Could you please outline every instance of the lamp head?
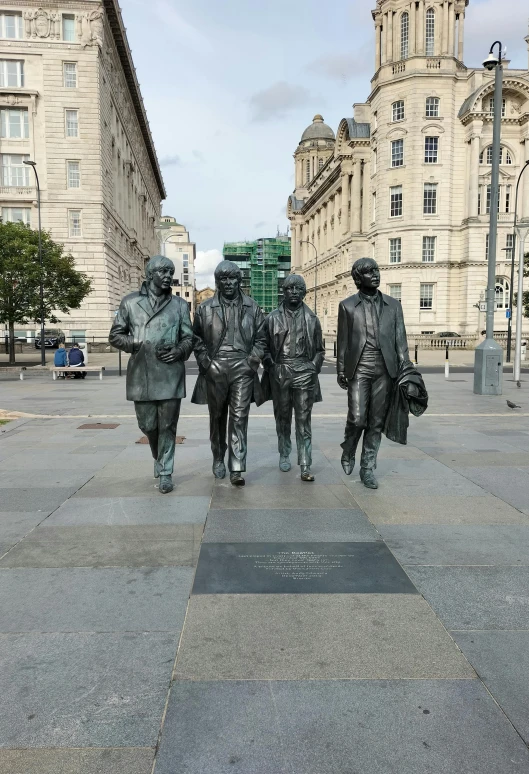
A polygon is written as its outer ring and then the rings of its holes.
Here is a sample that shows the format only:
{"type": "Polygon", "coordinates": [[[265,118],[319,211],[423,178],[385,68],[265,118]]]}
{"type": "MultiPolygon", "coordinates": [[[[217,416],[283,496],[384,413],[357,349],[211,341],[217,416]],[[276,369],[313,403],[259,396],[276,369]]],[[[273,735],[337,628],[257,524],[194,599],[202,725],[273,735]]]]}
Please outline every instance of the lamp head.
{"type": "Polygon", "coordinates": [[[31,160],[23,160],[23,163],[30,166],[34,167],[36,166],[36,162],[31,160]]]}
{"type": "Polygon", "coordinates": [[[491,50],[486,59],[483,63],[484,68],[490,71],[494,70],[499,64],[499,58],[491,50]]]}

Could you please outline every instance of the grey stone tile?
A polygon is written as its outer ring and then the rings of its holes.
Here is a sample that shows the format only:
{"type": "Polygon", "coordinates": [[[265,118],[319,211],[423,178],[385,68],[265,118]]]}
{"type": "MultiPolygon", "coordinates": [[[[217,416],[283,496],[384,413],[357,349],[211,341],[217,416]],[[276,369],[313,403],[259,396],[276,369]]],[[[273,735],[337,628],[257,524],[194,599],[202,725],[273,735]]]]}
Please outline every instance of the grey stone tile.
{"type": "Polygon", "coordinates": [[[529,453],[521,452],[508,453],[496,451],[486,451],[481,451],[483,452],[444,454],[437,456],[438,461],[446,465],[455,469],[462,467],[482,467],[486,466],[503,467],[529,466],[529,453]]]}
{"type": "Polygon", "coordinates": [[[85,484],[94,474],[93,470],[73,469],[68,470],[56,468],[51,460],[49,460],[50,464],[48,470],[34,470],[26,468],[19,469],[15,471],[11,470],[0,472],[0,493],[4,487],[10,488],[14,487],[33,488],[57,488],[69,487],[77,489],[85,484]]]}
{"type": "Polygon", "coordinates": [[[85,568],[63,569],[0,569],[0,632],[61,631],[178,631],[182,626],[194,571],[186,567],[133,569],[91,569],[85,568]]]}
{"type": "Polygon", "coordinates": [[[68,500],[47,519],[43,522],[42,527],[61,526],[101,525],[116,526],[162,524],[203,524],[207,516],[210,498],[203,496],[169,496],[160,497],[158,492],[152,496],[111,498],[97,497],[73,497],[68,500]]]}
{"type": "Polygon", "coordinates": [[[96,454],[88,452],[75,454],[73,450],[69,452],[53,452],[53,461],[48,454],[43,454],[42,449],[36,449],[32,448],[20,454],[13,455],[2,463],[2,471],[8,473],[8,477],[13,475],[13,472],[25,471],[32,479],[34,471],[46,471],[48,476],[55,474],[56,470],[65,471],[73,471],[94,473],[115,458],[115,452],[111,453],[99,448],[96,454]]]}
{"type": "Polygon", "coordinates": [[[529,629],[529,567],[431,567],[405,566],[406,572],[449,630],[520,629],[529,629]]]}
{"type": "MultiPolygon", "coordinates": [[[[314,485],[309,482],[303,482],[300,477],[300,467],[296,464],[296,459],[293,455],[291,458],[292,467],[290,471],[286,473],[280,471],[278,467],[273,469],[262,467],[261,466],[254,470],[250,469],[246,476],[246,485],[252,487],[256,486],[277,487],[295,487],[300,490],[298,496],[303,497],[309,496],[307,489],[314,485]]],[[[341,475],[326,461],[325,465],[312,464],[311,470],[318,484],[329,485],[339,485],[341,482],[341,475]]]]}
{"type": "Polygon", "coordinates": [[[2,546],[6,546],[5,550],[14,545],[46,518],[47,512],[0,512],[0,556],[2,552],[2,546]]]}
{"type": "Polygon", "coordinates": [[[514,774],[529,768],[529,751],[479,681],[351,681],[339,680],[296,682],[178,682],[172,690],[156,767],[156,774],[204,774],[357,774],[462,774],[514,774]]]}
{"type": "Polygon", "coordinates": [[[525,525],[529,524],[527,517],[508,504],[490,494],[486,494],[482,496],[462,497],[450,494],[444,494],[433,497],[417,494],[401,494],[397,497],[393,497],[389,494],[380,494],[380,490],[373,494],[360,486],[355,492],[355,498],[360,506],[374,524],[444,524],[448,525],[511,524],[525,525]]]}
{"type": "Polygon", "coordinates": [[[151,774],[154,755],[154,750],[150,748],[103,748],[59,749],[0,749],[0,774],[125,774],[151,774]]]}
{"type": "Polygon", "coordinates": [[[516,566],[529,565],[529,518],[526,526],[432,526],[428,525],[406,526],[396,526],[384,525],[379,528],[385,541],[400,563],[408,565],[512,565],[516,566]]]}
{"type": "Polygon", "coordinates": [[[204,538],[204,542],[275,542],[286,541],[339,542],[372,541],[379,539],[379,535],[363,513],[357,509],[319,509],[315,508],[301,509],[255,509],[243,510],[213,509],[209,511],[204,538]]]}
{"type": "Polygon", "coordinates": [[[366,490],[359,478],[359,472],[356,468],[352,475],[346,479],[346,483],[356,498],[358,489],[372,497],[385,496],[399,499],[404,496],[418,495],[433,498],[444,495],[449,491],[452,496],[456,495],[460,497],[481,496],[485,493],[483,489],[471,481],[447,469],[446,475],[433,478],[424,479],[399,475],[386,475],[377,472],[377,477],[379,484],[379,490],[366,490]]]}
{"type": "MultiPolygon", "coordinates": [[[[95,475],[78,493],[78,497],[90,497],[119,498],[149,496],[158,491],[158,483],[151,474],[136,478],[129,476],[117,478],[95,475]]],[[[159,496],[164,498],[210,496],[214,483],[214,478],[212,474],[207,475],[188,474],[181,477],[176,470],[172,478],[175,488],[171,493],[162,495],[158,492],[159,496]]]]}
{"type": "Polygon", "coordinates": [[[468,467],[464,469],[465,476],[476,483],[486,491],[491,493],[525,513],[529,515],[529,469],[522,469],[514,467],[502,467],[497,469],[490,467],[468,467]]]}
{"type": "MultiPolygon", "coordinates": [[[[396,459],[380,459],[377,463],[377,478],[386,480],[394,477],[409,479],[418,479],[421,481],[431,479],[437,479],[441,478],[450,482],[460,480],[459,476],[442,464],[436,460],[425,458],[427,459],[412,459],[408,460],[396,459]]],[[[355,472],[358,474],[358,467],[355,472]]]]}
{"type": "MultiPolygon", "coordinates": [[[[216,482],[213,490],[211,508],[234,509],[248,509],[252,508],[261,509],[283,509],[298,508],[300,501],[300,493],[296,487],[282,487],[277,489],[263,486],[255,486],[240,488],[234,487],[226,480],[216,482]]],[[[318,509],[357,508],[357,503],[346,487],[342,485],[327,485],[315,483],[307,483],[303,484],[303,492],[307,491],[305,507],[318,509]]]]}
{"type": "Polygon", "coordinates": [[[134,747],[155,746],[168,689],[171,667],[176,654],[178,636],[174,633],[131,632],[120,634],[73,633],[61,634],[26,634],[0,635],[0,738],[4,747],[134,747]]]}
{"type": "Polygon", "coordinates": [[[0,513],[11,512],[38,512],[49,513],[57,508],[74,493],[77,492],[77,486],[56,488],[48,487],[35,488],[0,487],[0,513]]]}
{"type": "Polygon", "coordinates": [[[425,601],[419,595],[350,594],[316,595],[220,595],[191,596],[176,667],[176,678],[192,680],[273,679],[288,680],[383,678],[473,678],[474,673],[425,601]]]}
{"type": "Polygon", "coordinates": [[[529,685],[527,679],[529,668],[529,631],[497,631],[479,632],[453,632],[453,637],[510,720],[526,742],[529,743],[529,715],[527,709],[529,705],[529,685]]]}
{"type": "Polygon", "coordinates": [[[36,529],[0,560],[0,568],[7,567],[135,567],[196,566],[202,534],[202,525],[181,524],[179,525],[121,526],[55,526],[44,529],[36,529]]]}

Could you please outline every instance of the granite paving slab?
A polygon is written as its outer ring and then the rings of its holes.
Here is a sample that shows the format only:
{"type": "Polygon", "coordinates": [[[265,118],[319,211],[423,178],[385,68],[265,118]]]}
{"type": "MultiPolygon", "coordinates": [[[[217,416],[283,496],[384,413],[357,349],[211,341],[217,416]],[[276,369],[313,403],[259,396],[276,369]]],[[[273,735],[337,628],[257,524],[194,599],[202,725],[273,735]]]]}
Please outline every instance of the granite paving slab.
{"type": "Polygon", "coordinates": [[[55,475],[55,471],[49,468],[56,468],[62,471],[77,471],[94,473],[105,465],[111,462],[116,456],[115,452],[108,453],[100,449],[96,455],[87,451],[82,454],[78,453],[74,455],[73,452],[53,452],[53,461],[50,460],[50,456],[41,450],[32,447],[22,453],[17,453],[2,462],[2,471],[6,473],[12,471],[24,471],[33,478],[33,471],[46,471],[49,477],[55,475]]]}
{"type": "Polygon", "coordinates": [[[462,476],[450,471],[446,468],[446,475],[435,478],[424,479],[399,475],[387,475],[376,473],[379,485],[379,490],[366,490],[359,478],[359,471],[357,467],[352,475],[343,479],[346,484],[351,490],[355,497],[358,490],[373,497],[380,496],[385,496],[400,500],[403,497],[417,495],[433,499],[446,494],[448,490],[452,496],[456,495],[460,497],[481,496],[485,494],[483,488],[462,476]]]}
{"type": "Polygon", "coordinates": [[[401,564],[412,565],[508,565],[517,566],[529,564],[529,520],[527,526],[432,526],[428,525],[400,526],[383,525],[379,527],[382,537],[401,564]]]}
{"type": "Polygon", "coordinates": [[[2,747],[142,747],[155,745],[167,695],[170,666],[175,657],[178,641],[177,633],[129,632],[120,634],[72,633],[0,635],[0,738],[2,747]]]}
{"type": "Polygon", "coordinates": [[[380,537],[363,512],[357,509],[339,509],[293,508],[291,509],[253,509],[245,510],[214,509],[209,512],[204,538],[204,542],[278,542],[283,541],[336,542],[377,541],[380,537]]]}
{"type": "MultiPolygon", "coordinates": [[[[383,477],[386,479],[395,477],[407,479],[418,479],[422,480],[443,478],[451,483],[460,477],[452,471],[452,470],[436,460],[430,458],[420,459],[398,459],[392,458],[386,459],[382,458],[377,461],[377,469],[376,474],[379,480],[383,477]]],[[[357,466],[353,474],[355,478],[359,476],[359,467],[357,466]]]]}
{"type": "Polygon", "coordinates": [[[77,489],[83,486],[94,474],[93,469],[84,469],[81,465],[73,469],[62,469],[52,466],[47,470],[33,470],[30,468],[22,467],[15,471],[11,470],[6,470],[0,473],[0,493],[4,487],[9,488],[16,487],[44,489],[45,488],[60,488],[69,487],[77,489]]]}
{"type": "Polygon", "coordinates": [[[493,631],[475,632],[453,632],[452,635],[487,687],[522,737],[529,744],[529,684],[527,678],[529,670],[529,631],[493,631]]]}
{"type": "Polygon", "coordinates": [[[496,468],[490,466],[486,467],[464,467],[464,475],[484,489],[510,504],[524,513],[529,515],[529,468],[507,467],[496,468]]]}
{"type": "MultiPolygon", "coordinates": [[[[296,462],[295,457],[291,457],[292,469],[286,473],[279,470],[278,466],[273,469],[262,467],[249,471],[246,475],[246,485],[253,488],[255,486],[280,487],[293,486],[299,489],[299,497],[310,497],[310,493],[306,490],[314,485],[310,482],[303,482],[300,477],[301,473],[300,468],[296,462]]],[[[339,485],[341,482],[341,477],[337,471],[328,463],[324,465],[312,464],[311,470],[318,484],[331,485],[339,485]]]]}
{"type": "Polygon", "coordinates": [[[416,590],[385,544],[379,542],[335,542],[225,543],[204,543],[201,549],[192,594],[335,594],[339,593],[414,594],[416,590]]]}
{"type": "Polygon", "coordinates": [[[46,519],[47,512],[0,512],[0,555],[10,548],[14,545],[32,530],[41,522],[46,519]],[[2,547],[5,547],[3,552],[2,547]]]}
{"type": "Polygon", "coordinates": [[[53,526],[46,529],[36,529],[0,560],[0,567],[133,567],[196,566],[202,534],[202,525],[180,524],[175,525],[123,526],[53,526]]]}
{"type": "Polygon", "coordinates": [[[40,749],[0,749],[0,774],[151,774],[154,757],[154,749],[148,748],[116,748],[40,749]]]}
{"type": "Polygon", "coordinates": [[[125,476],[118,478],[110,478],[99,475],[94,476],[78,493],[78,497],[89,497],[118,498],[151,496],[157,491],[159,497],[168,498],[183,497],[210,496],[214,481],[213,474],[205,475],[189,474],[185,476],[179,476],[176,471],[173,477],[174,491],[168,494],[161,495],[158,490],[158,482],[153,478],[152,474],[141,477],[125,476]]]}
{"type": "Polygon", "coordinates": [[[74,496],[67,501],[42,523],[41,527],[62,526],[101,525],[115,526],[162,524],[203,524],[206,520],[210,498],[205,496],[169,497],[160,497],[159,492],[151,496],[111,498],[97,497],[80,497],[74,496]]]}
{"type": "Polygon", "coordinates": [[[529,629],[529,567],[423,567],[407,565],[405,570],[417,587],[449,630],[522,629],[529,629]]]}
{"type": "Polygon", "coordinates": [[[295,682],[179,682],[172,689],[155,774],[204,774],[384,774],[499,774],[517,774],[529,768],[529,751],[479,681],[442,680],[408,681],[338,681],[295,682]]]}
{"type": "MultiPolygon", "coordinates": [[[[229,482],[217,481],[213,488],[211,504],[212,509],[220,508],[231,509],[283,509],[298,508],[300,503],[300,493],[297,487],[286,487],[276,488],[261,486],[254,486],[241,488],[233,487],[229,482]]],[[[307,493],[307,497],[303,507],[320,509],[353,508],[358,507],[354,498],[345,485],[327,485],[315,483],[304,483],[307,493]]]]}
{"type": "Polygon", "coordinates": [[[529,453],[520,451],[508,453],[488,450],[479,452],[462,454],[460,453],[439,455],[436,459],[440,462],[455,469],[462,467],[482,467],[486,466],[501,467],[529,466],[529,453]]]}
{"type": "Polygon", "coordinates": [[[192,595],[175,670],[176,679],[201,680],[263,679],[295,680],[381,678],[474,678],[474,672],[425,601],[418,595],[343,594],[321,595],[217,595],[192,595]]]}
{"type": "Polygon", "coordinates": [[[0,632],[107,631],[179,631],[183,623],[194,571],[187,567],[166,567],[135,569],[126,568],[98,569],[87,568],[51,569],[0,569],[0,632]]]}
{"type": "Polygon", "coordinates": [[[56,487],[26,488],[10,487],[1,486],[0,489],[0,514],[12,512],[35,512],[50,513],[57,508],[73,494],[77,491],[77,486],[63,487],[60,488],[56,487]]]}
{"type": "Polygon", "coordinates": [[[401,493],[398,497],[392,497],[389,493],[382,495],[379,490],[373,494],[360,487],[355,491],[355,498],[362,509],[375,525],[388,524],[477,525],[484,524],[501,525],[506,524],[529,525],[529,518],[510,505],[491,494],[465,497],[444,494],[433,497],[423,496],[419,494],[407,495],[401,493]]]}

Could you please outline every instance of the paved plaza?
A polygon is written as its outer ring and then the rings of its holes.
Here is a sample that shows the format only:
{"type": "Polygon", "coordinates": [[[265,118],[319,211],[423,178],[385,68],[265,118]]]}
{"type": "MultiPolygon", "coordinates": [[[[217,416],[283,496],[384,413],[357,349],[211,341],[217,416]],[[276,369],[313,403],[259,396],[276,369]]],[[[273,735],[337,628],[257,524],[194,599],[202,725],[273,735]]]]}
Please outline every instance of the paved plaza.
{"type": "Polygon", "coordinates": [[[0,410],[22,416],[0,427],[0,774],[255,774],[515,774],[529,770],[529,377],[517,391],[507,375],[502,397],[473,396],[472,374],[426,375],[431,407],[421,419],[412,418],[408,447],[383,441],[377,471],[381,487],[374,492],[341,471],[340,458],[346,399],[332,375],[321,376],[324,402],[314,406],[314,484],[299,481],[299,468],[280,473],[271,402],[251,411],[247,484],[242,490],[212,478],[206,407],[183,401],[175,466],[175,492],[164,496],[156,490],[148,446],[137,443],[141,435],[125,394],[124,378],[87,376],[85,381],[53,382],[48,374],[31,373],[23,383],[13,375],[0,374],[0,410]],[[107,429],[80,429],[94,423],[118,425],[107,429]],[[521,403],[521,410],[508,410],[506,397],[521,403]]]}

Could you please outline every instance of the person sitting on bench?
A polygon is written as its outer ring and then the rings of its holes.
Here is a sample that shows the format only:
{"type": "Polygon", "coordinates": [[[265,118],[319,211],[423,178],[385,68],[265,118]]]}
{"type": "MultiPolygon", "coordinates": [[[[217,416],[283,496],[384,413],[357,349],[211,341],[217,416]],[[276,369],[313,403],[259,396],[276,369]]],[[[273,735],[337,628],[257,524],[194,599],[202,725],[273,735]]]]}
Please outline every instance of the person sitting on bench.
{"type": "MultiPolygon", "coordinates": [[[[59,346],[54,355],[54,367],[68,367],[68,356],[67,352],[65,348],[65,344],[61,342],[59,346]]],[[[65,372],[58,372],[58,378],[65,379],[65,372]]]]}
{"type": "MultiPolygon", "coordinates": [[[[84,366],[84,356],[83,352],[79,348],[78,344],[74,343],[69,351],[68,356],[69,363],[70,367],[80,367],[84,366]]],[[[75,379],[81,378],[85,378],[87,372],[82,372],[76,373],[73,375],[75,379]]]]}

